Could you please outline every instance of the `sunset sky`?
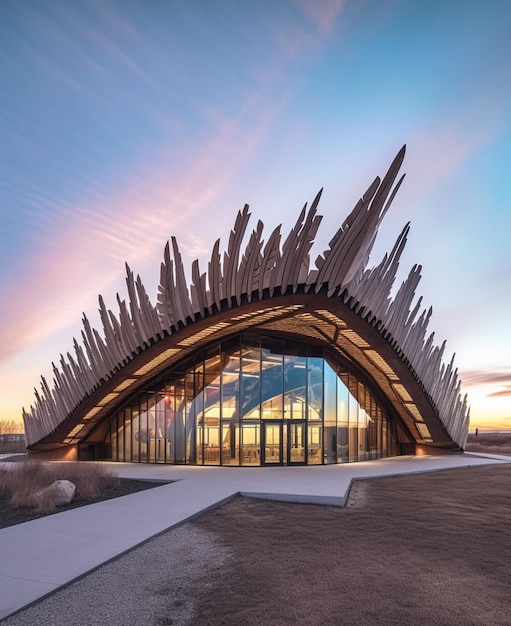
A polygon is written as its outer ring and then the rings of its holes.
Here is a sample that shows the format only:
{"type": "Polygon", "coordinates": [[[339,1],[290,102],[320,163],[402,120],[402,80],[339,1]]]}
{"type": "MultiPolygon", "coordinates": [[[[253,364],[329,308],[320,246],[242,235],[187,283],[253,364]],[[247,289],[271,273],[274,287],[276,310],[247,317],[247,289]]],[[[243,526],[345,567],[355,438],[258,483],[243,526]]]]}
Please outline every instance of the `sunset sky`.
{"type": "Polygon", "coordinates": [[[401,266],[401,279],[415,262],[424,266],[418,293],[433,310],[431,325],[438,344],[447,339],[447,360],[453,352],[471,408],[471,428],[511,428],[511,37],[511,3],[498,0],[256,0],[96,0],[3,0],[0,4],[0,282],[0,419],[20,419],[22,405],[28,410],[42,374],[52,381],[51,364],[72,348],[72,337],[80,338],[82,311],[100,328],[96,297],[102,293],[108,307],[116,311],[115,292],[125,298],[125,261],[141,277],[154,304],[165,241],[176,235],[187,266],[198,256],[204,269],[213,243],[220,236],[224,247],[238,209],[250,204],[253,224],[261,218],[267,234],[280,222],[287,231],[300,210],[324,186],[319,212],[324,217],[312,259],[320,252],[376,174],[382,175],[401,146],[407,143],[406,179],[381,229],[370,265],[378,263],[409,220],[412,228],[401,266]]]}

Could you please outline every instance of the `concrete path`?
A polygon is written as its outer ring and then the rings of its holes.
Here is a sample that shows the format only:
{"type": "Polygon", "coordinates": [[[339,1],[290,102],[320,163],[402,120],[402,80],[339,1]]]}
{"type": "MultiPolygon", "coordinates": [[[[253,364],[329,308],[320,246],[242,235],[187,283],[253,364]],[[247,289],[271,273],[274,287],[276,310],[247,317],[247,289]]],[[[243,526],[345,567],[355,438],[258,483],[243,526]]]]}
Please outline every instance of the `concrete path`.
{"type": "Polygon", "coordinates": [[[511,462],[511,457],[493,457],[471,454],[432,457],[402,457],[359,463],[326,466],[258,468],[206,467],[110,463],[120,477],[176,481],[170,484],[118,498],[66,511],[0,530],[0,620],[29,605],[162,532],[220,505],[237,495],[296,502],[343,506],[347,498],[352,480],[506,462],[511,462]]]}

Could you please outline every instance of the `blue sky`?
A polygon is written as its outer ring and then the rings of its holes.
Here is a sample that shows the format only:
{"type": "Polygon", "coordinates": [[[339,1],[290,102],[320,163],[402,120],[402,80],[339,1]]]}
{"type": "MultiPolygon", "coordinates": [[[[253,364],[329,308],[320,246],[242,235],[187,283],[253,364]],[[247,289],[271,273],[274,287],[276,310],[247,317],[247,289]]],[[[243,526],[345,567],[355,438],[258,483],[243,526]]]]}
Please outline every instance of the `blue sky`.
{"type": "Polygon", "coordinates": [[[407,143],[406,180],[382,226],[372,259],[376,264],[409,220],[413,226],[401,266],[403,279],[414,262],[424,265],[418,292],[434,310],[431,326],[439,343],[446,338],[448,357],[456,351],[456,363],[471,405],[472,427],[511,427],[511,331],[509,327],[511,258],[511,73],[509,69],[511,4],[499,1],[310,0],[208,1],[42,1],[4,0],[0,5],[0,289],[0,419],[19,419],[22,406],[29,407],[41,373],[51,379],[51,363],[72,348],[72,336],[79,337],[82,311],[99,327],[96,311],[98,293],[114,311],[116,291],[124,297],[124,261],[139,273],[154,303],[164,243],[175,234],[188,267],[196,256],[204,263],[217,236],[225,246],[237,211],[247,202],[269,232],[278,222],[290,228],[300,208],[325,187],[319,211],[324,217],[315,251],[319,253],[376,174],[383,174],[400,147],[407,143]]]}

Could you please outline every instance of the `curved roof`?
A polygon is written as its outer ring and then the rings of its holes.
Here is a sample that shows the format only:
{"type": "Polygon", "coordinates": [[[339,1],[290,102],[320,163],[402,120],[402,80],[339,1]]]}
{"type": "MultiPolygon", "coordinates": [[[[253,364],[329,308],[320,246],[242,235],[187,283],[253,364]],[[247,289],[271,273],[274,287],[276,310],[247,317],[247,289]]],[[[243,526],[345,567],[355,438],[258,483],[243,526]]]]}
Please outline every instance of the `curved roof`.
{"type": "Polygon", "coordinates": [[[280,225],[264,241],[262,221],[258,222],[242,249],[250,217],[248,204],[238,214],[225,251],[220,255],[220,239],[214,245],[206,273],[200,271],[197,259],[192,266],[189,286],[176,239],[166,244],[156,305],[152,304],[142,283],[127,266],[128,304],[117,295],[118,311],[117,316],[99,299],[103,336],[83,317],[82,345],[74,339],[74,355],[60,356],[60,368],[53,364],[54,376],[52,389],[44,378],[31,411],[23,412],[28,446],[63,445],[79,442],[103,418],[156,375],[204,345],[249,328],[306,338],[340,353],[365,369],[382,389],[416,441],[444,447],[465,447],[469,416],[466,396],[461,398],[459,380],[452,359],[447,365],[443,361],[445,342],[438,347],[428,329],[432,310],[421,309],[421,300],[414,301],[422,267],[415,265],[392,298],[391,293],[410,225],[405,225],[392,250],[376,267],[366,268],[379,226],[404,177],[397,179],[406,149],[402,147],[383,179],[376,178],[335,233],[327,248],[311,268],[309,254],[322,218],[317,213],[321,190],[308,210],[306,204],[289,234],[283,241],[280,225]]]}

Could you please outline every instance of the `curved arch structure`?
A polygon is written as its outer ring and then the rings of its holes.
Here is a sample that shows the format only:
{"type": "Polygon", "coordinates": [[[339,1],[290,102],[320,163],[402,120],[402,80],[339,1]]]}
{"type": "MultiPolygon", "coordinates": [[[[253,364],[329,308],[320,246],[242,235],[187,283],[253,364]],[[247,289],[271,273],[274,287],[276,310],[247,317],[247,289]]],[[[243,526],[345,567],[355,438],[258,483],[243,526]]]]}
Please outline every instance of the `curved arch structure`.
{"type": "Polygon", "coordinates": [[[406,150],[402,147],[383,179],[375,178],[311,268],[309,254],[322,218],[317,213],[321,190],[309,209],[306,204],[289,234],[283,239],[280,225],[264,240],[261,220],[246,238],[250,215],[247,204],[238,214],[225,251],[220,254],[220,241],[216,240],[206,272],[201,271],[197,260],[192,263],[190,285],[187,280],[176,238],[165,246],[156,306],[152,304],[142,283],[127,266],[128,303],[117,295],[118,315],[107,309],[101,295],[99,301],[103,335],[93,328],[84,314],[81,345],[74,339],[74,352],[60,357],[60,366],[53,364],[54,378],[52,388],[43,377],[40,391],[29,411],[22,410],[29,450],[68,448],[93,439],[103,423],[147,384],[206,347],[247,331],[305,341],[357,366],[381,393],[399,425],[401,443],[455,450],[465,447],[469,418],[466,396],[462,398],[454,358],[446,365],[443,361],[445,342],[438,347],[428,329],[432,309],[421,309],[421,299],[414,298],[422,269],[416,264],[392,297],[391,293],[410,226],[406,225],[392,249],[377,266],[366,268],[379,226],[404,178],[397,178],[406,150]]]}

